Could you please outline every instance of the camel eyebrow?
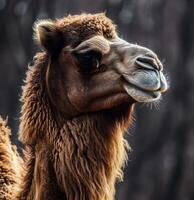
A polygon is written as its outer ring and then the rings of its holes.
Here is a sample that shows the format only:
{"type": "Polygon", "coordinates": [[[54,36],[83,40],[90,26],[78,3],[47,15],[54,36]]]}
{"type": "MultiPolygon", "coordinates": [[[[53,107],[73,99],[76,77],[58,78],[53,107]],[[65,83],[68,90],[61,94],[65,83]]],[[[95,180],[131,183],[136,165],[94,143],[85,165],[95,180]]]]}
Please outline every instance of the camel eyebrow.
{"type": "Polygon", "coordinates": [[[85,41],[84,41],[79,45],[75,48],[75,50],[80,51],[84,51],[88,49],[92,49],[100,52],[103,54],[105,54],[109,52],[110,48],[110,46],[107,40],[101,36],[95,36],[91,38],[85,41]]]}

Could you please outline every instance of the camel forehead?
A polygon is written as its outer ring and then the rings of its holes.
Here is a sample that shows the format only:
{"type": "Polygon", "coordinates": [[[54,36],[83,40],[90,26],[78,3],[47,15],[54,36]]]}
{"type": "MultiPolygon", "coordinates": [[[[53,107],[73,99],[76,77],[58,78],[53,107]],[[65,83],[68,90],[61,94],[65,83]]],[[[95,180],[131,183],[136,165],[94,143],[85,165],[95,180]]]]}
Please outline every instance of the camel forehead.
{"type": "Polygon", "coordinates": [[[57,21],[57,25],[60,30],[64,32],[64,33],[67,38],[68,43],[72,40],[77,40],[82,41],[91,37],[95,35],[103,35],[105,38],[110,39],[114,38],[116,35],[116,28],[114,23],[102,13],[98,14],[88,14],[74,15],[70,15],[64,18],[57,21]]]}

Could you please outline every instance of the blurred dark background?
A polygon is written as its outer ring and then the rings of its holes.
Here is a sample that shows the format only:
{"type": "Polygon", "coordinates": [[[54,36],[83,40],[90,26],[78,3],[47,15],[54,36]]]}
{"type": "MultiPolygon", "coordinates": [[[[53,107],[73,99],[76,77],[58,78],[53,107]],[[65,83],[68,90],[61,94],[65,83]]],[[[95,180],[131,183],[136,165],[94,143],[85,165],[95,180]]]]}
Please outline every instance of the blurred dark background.
{"type": "Polygon", "coordinates": [[[27,68],[27,64],[38,49],[32,39],[32,25],[36,19],[53,18],[58,18],[68,14],[78,14],[82,12],[104,12],[118,25],[119,35],[130,42],[137,43],[152,49],[158,54],[164,65],[166,74],[168,75],[170,82],[170,87],[169,91],[157,105],[143,105],[141,104],[136,106],[136,122],[127,137],[133,149],[132,154],[130,152],[128,165],[125,169],[125,175],[124,182],[117,185],[117,200],[194,200],[194,91],[194,0],[94,0],[73,0],[69,1],[61,0],[0,0],[0,114],[3,116],[9,116],[9,124],[12,129],[14,142],[17,142],[17,131],[19,119],[21,86],[27,68]]]}

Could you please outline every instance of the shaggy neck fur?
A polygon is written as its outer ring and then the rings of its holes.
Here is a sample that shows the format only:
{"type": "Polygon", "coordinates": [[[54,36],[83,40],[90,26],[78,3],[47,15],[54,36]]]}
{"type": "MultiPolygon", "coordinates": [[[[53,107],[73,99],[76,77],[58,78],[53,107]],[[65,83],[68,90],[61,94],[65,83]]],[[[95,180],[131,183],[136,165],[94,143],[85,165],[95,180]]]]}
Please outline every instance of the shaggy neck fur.
{"type": "Polygon", "coordinates": [[[46,92],[44,79],[46,58],[45,54],[39,54],[33,64],[34,66],[30,67],[27,75],[26,84],[23,89],[22,102],[23,100],[22,114],[20,128],[20,140],[29,147],[26,153],[26,174],[23,181],[22,191],[18,195],[17,199],[38,200],[60,199],[77,200],[113,200],[115,191],[114,189],[115,179],[122,179],[122,172],[121,168],[126,160],[126,149],[129,147],[123,137],[123,133],[128,125],[132,107],[128,105],[127,113],[125,105],[110,111],[105,111],[87,114],[71,119],[67,119],[63,114],[55,112],[50,103],[46,92]],[[126,112],[125,119],[119,116],[120,113],[126,112]]]}

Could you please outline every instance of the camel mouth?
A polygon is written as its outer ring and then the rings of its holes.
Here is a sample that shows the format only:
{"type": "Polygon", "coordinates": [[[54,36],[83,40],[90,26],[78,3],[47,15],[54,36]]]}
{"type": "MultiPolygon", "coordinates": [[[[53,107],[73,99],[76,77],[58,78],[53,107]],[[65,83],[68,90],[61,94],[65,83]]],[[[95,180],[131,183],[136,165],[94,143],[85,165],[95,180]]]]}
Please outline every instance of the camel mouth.
{"type": "Polygon", "coordinates": [[[161,96],[161,94],[165,92],[167,89],[167,83],[165,78],[162,72],[161,71],[153,70],[137,70],[130,75],[126,74],[122,74],[122,75],[124,79],[123,87],[127,94],[132,97],[135,101],[140,102],[152,102],[158,100],[161,96]]]}
{"type": "Polygon", "coordinates": [[[140,102],[152,102],[158,100],[161,96],[161,92],[159,91],[151,91],[143,89],[140,87],[136,85],[131,84],[133,83],[125,82],[123,86],[123,87],[129,96],[132,97],[135,101],[140,102]]]}

